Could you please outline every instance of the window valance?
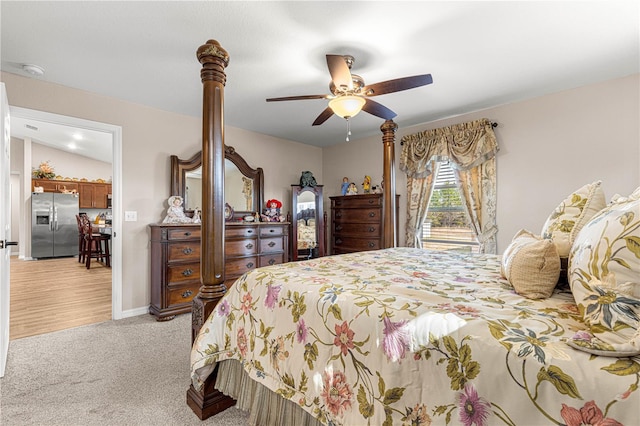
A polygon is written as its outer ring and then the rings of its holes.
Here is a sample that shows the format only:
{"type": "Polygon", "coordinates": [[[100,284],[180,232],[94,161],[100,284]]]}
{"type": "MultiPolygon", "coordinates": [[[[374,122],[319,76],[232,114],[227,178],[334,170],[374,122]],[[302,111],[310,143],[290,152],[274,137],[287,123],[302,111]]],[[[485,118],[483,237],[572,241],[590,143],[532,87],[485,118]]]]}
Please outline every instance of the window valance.
{"type": "Polygon", "coordinates": [[[467,170],[481,164],[494,157],[498,150],[498,146],[491,122],[486,118],[440,128],[428,130],[414,134],[404,136],[401,140],[403,147],[400,162],[400,169],[410,176],[416,178],[422,178],[431,174],[431,160],[441,161],[447,159],[451,162],[452,167],[459,170],[467,170]]]}

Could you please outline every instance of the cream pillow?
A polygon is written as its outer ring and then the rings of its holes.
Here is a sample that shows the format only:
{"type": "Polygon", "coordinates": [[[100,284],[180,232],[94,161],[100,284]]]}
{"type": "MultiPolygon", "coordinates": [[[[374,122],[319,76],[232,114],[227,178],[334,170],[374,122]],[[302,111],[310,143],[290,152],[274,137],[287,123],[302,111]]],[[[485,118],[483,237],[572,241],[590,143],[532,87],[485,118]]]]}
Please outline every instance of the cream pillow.
{"type": "Polygon", "coordinates": [[[559,204],[547,219],[542,229],[541,235],[552,240],[556,245],[560,257],[563,258],[568,256],[572,245],[577,235],[584,225],[598,212],[606,206],[606,202],[603,191],[601,188],[601,181],[596,181],[581,188],[575,191],[559,204]]]}
{"type": "Polygon", "coordinates": [[[512,241],[503,254],[501,269],[501,273],[510,283],[518,294],[531,299],[540,299],[550,297],[558,281],[560,270],[560,259],[555,244],[550,240],[539,237],[526,230],[520,230],[514,237],[512,241]]]}

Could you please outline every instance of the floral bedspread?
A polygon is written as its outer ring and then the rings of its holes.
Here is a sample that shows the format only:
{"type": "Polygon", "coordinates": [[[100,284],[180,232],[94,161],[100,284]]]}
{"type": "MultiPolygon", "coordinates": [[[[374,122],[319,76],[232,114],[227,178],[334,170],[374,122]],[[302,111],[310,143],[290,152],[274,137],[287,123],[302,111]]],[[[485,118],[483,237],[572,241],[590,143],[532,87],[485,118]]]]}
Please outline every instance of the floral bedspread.
{"type": "Polygon", "coordinates": [[[571,294],[557,289],[550,299],[535,301],[518,296],[500,275],[500,257],[493,255],[478,255],[407,248],[397,248],[327,257],[257,269],[240,278],[217,306],[196,339],[191,354],[192,382],[198,389],[217,360],[238,359],[252,378],[302,407],[325,424],[346,425],[397,425],[462,424],[467,425],[614,424],[637,425],[640,409],[640,358],[597,357],[572,349],[564,341],[584,327],[571,294]]]}

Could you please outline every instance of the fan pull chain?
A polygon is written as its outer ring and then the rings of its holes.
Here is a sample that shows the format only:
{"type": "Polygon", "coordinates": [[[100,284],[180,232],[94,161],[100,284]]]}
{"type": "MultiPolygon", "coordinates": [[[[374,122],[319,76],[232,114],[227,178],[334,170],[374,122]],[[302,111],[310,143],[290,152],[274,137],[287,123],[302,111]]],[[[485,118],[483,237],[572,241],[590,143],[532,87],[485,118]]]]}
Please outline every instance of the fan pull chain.
{"type": "Polygon", "coordinates": [[[350,128],[350,122],[349,117],[346,117],[347,125],[347,131],[346,142],[349,142],[350,140],[351,131],[350,128]]]}

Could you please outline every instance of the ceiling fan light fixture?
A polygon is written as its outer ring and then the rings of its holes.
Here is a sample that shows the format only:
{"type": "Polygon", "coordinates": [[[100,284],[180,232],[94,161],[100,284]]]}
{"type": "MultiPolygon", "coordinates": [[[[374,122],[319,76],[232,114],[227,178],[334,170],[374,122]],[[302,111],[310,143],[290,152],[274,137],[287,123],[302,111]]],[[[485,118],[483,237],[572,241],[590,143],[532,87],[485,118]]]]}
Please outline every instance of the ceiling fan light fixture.
{"type": "Polygon", "coordinates": [[[362,109],[366,102],[364,98],[359,96],[351,95],[343,95],[345,96],[340,96],[329,101],[329,106],[334,113],[339,116],[343,118],[349,118],[353,117],[359,113],[362,109]]]}

